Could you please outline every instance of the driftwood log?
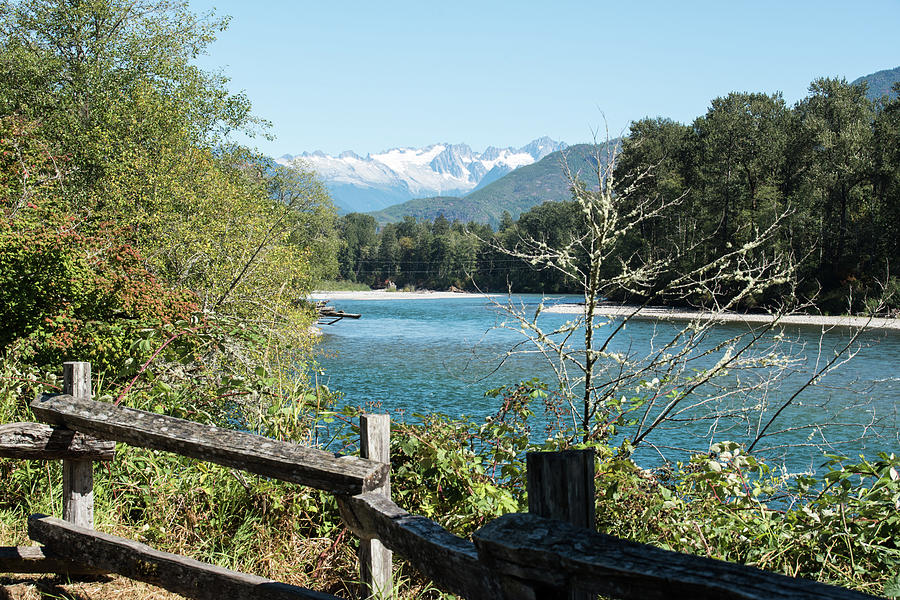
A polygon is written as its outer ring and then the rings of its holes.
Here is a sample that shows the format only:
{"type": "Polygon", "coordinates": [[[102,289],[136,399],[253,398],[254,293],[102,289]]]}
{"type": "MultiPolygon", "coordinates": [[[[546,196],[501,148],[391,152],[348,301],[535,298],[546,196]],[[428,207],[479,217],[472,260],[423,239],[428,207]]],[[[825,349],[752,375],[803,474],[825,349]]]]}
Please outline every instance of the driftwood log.
{"type": "Polygon", "coordinates": [[[261,475],[312,487],[339,494],[356,494],[381,487],[387,479],[390,466],[379,462],[336,454],[251,434],[192,422],[176,418],[66,395],[40,398],[31,404],[32,411],[43,421],[97,437],[114,440],[136,446],[172,452],[261,475]]]}
{"type": "Polygon", "coordinates": [[[63,558],[44,548],[37,546],[21,546],[17,547],[0,547],[0,573],[39,574],[51,573],[68,576],[81,575],[97,575],[107,573],[105,571],[74,563],[63,558]]]}
{"type": "Polygon", "coordinates": [[[334,324],[344,318],[357,319],[361,318],[360,314],[347,313],[343,311],[338,310],[333,307],[327,305],[327,301],[318,301],[316,304],[317,315],[319,324],[328,325],[334,324]],[[329,322],[323,322],[328,319],[332,319],[329,322]]]}
{"type": "MultiPolygon", "coordinates": [[[[561,597],[566,590],[584,590],[615,598],[661,600],[871,600],[876,597],[838,587],[772,573],[743,565],[664,550],[653,546],[623,540],[531,514],[514,513],[502,516],[475,532],[473,538],[480,557],[492,572],[520,582],[532,582],[536,598],[561,597]]],[[[504,589],[503,599],[522,598],[521,589],[504,589]]]]}
{"type": "Polygon", "coordinates": [[[12,423],[0,425],[0,457],[20,459],[60,459],[98,461],[110,461],[114,458],[115,442],[95,439],[68,429],[54,427],[37,423],[12,423]]]}
{"type": "Polygon", "coordinates": [[[424,517],[409,514],[381,493],[371,492],[351,497],[338,497],[342,517],[348,528],[359,537],[365,540],[377,537],[386,547],[403,556],[413,566],[442,589],[469,599],[493,599],[499,597],[498,591],[490,574],[480,562],[473,543],[449,533],[436,523],[424,517]]]}
{"type": "Polygon", "coordinates": [[[335,596],[277,582],[260,577],[226,569],[174,554],[159,551],[137,542],[83,528],[62,520],[41,515],[33,515],[28,522],[29,536],[60,556],[96,568],[152,584],[182,595],[201,600],[338,600],[335,596]]]}

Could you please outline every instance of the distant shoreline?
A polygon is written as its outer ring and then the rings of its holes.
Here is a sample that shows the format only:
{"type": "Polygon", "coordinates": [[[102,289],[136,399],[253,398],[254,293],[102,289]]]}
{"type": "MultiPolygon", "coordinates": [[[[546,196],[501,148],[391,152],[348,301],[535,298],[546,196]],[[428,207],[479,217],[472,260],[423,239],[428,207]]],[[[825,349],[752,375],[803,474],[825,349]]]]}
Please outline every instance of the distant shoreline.
{"type": "Polygon", "coordinates": [[[348,300],[356,301],[361,300],[414,300],[460,298],[485,298],[501,296],[503,294],[494,294],[463,292],[448,292],[421,290],[411,292],[379,290],[357,291],[330,291],[316,290],[310,293],[309,299],[317,301],[323,300],[327,301],[348,300]]]}
{"type": "MultiPolygon", "coordinates": [[[[343,300],[355,301],[376,300],[416,300],[462,298],[492,298],[505,297],[505,294],[473,293],[469,292],[421,291],[408,292],[380,290],[358,291],[331,291],[315,290],[308,296],[312,300],[338,301],[343,300]]],[[[640,319],[688,321],[697,319],[704,320],[714,319],[719,321],[731,323],[768,323],[773,318],[767,314],[713,313],[708,311],[661,307],[646,307],[632,318],[640,319]]],[[[782,316],[779,323],[784,324],[829,327],[864,327],[900,331],[900,318],[873,318],[850,316],[797,315],[782,316]]],[[[633,313],[638,307],[634,306],[598,305],[596,314],[604,316],[621,316],[633,313]]],[[[544,312],[559,314],[580,314],[584,306],[577,304],[558,304],[544,308],[544,312]]]]}
{"type": "MultiPolygon", "coordinates": [[[[772,316],[767,314],[715,313],[708,311],[661,307],[645,307],[632,318],[641,319],[694,321],[695,320],[715,320],[731,323],[768,323],[772,321],[772,316]]],[[[804,325],[827,327],[866,327],[872,329],[900,330],[900,318],[873,318],[853,316],[834,316],[794,314],[780,317],[779,324],[804,325]]],[[[639,307],[626,305],[622,306],[598,305],[597,314],[604,316],[619,316],[632,314],[639,307]]],[[[580,314],[583,310],[583,306],[578,304],[559,304],[545,308],[544,312],[560,314],[580,314]]]]}

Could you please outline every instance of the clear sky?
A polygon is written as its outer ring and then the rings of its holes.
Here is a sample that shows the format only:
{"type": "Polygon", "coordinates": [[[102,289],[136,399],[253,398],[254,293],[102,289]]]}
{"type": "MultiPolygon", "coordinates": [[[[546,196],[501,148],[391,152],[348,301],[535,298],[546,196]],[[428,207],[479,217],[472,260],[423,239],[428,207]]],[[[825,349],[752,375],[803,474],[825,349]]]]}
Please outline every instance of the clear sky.
{"type": "Polygon", "coordinates": [[[335,0],[298,1],[189,0],[193,11],[232,15],[232,21],[200,63],[229,75],[233,91],[246,91],[257,115],[273,122],[274,143],[258,138],[251,143],[273,156],[319,150],[333,154],[349,149],[363,155],[394,147],[465,142],[478,152],[489,145],[518,147],[543,134],[570,143],[590,141],[596,129],[603,138],[604,116],[614,137],[636,118],[662,116],[686,123],[705,112],[712,98],[734,91],[781,92],[790,104],[805,96],[810,81],[821,76],[853,78],[900,65],[900,0],[832,1],[594,1],[577,2],[558,0],[504,2],[457,0],[403,2],[335,0]]]}

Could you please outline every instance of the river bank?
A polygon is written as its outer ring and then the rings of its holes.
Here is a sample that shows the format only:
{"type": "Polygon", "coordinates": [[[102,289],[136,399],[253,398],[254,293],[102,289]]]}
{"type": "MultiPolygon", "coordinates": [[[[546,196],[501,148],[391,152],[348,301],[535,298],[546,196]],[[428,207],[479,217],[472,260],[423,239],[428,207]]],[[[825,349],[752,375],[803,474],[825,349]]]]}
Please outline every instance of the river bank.
{"type": "MultiPolygon", "coordinates": [[[[597,309],[597,314],[610,317],[630,315],[636,319],[669,320],[691,321],[696,320],[713,320],[731,323],[770,323],[774,318],[767,314],[750,314],[727,312],[726,313],[663,307],[648,307],[642,308],[626,305],[599,305],[597,309]]],[[[808,325],[826,327],[846,327],[900,330],[900,319],[892,318],[874,318],[854,316],[835,316],[794,314],[781,317],[779,322],[785,324],[808,325]]],[[[546,313],[565,314],[579,314],[585,309],[581,304],[559,304],[547,308],[546,313]]]]}
{"type": "Polygon", "coordinates": [[[363,291],[335,291],[315,290],[309,296],[310,300],[318,301],[323,300],[328,301],[349,300],[354,301],[377,300],[410,300],[464,298],[482,298],[499,297],[503,294],[497,294],[420,290],[410,292],[404,291],[371,290],[363,291]]]}
{"type": "MultiPolygon", "coordinates": [[[[612,317],[630,315],[635,319],[685,321],[698,320],[713,320],[730,323],[766,323],[772,321],[772,316],[767,314],[719,313],[708,311],[663,307],[646,307],[638,311],[639,307],[630,305],[615,305],[603,304],[597,307],[597,314],[612,317]]],[[[452,299],[492,298],[499,299],[504,298],[505,294],[498,294],[420,290],[411,292],[403,291],[372,290],[362,291],[338,291],[316,290],[309,295],[310,300],[341,301],[452,299]]],[[[790,324],[825,327],[860,327],[900,331],[900,318],[873,318],[854,316],[835,316],[794,314],[785,316],[780,319],[781,324],[790,324]]],[[[581,314],[583,305],[571,303],[561,303],[545,307],[544,312],[551,314],[581,314]]]]}

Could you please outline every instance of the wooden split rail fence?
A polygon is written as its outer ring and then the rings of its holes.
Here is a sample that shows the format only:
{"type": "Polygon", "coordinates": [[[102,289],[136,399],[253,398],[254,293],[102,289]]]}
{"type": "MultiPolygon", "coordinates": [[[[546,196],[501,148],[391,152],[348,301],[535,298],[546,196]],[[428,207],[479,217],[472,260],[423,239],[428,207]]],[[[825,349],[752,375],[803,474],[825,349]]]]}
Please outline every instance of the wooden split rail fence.
{"type": "Polygon", "coordinates": [[[874,597],[850,590],[761,571],[751,567],[668,551],[594,532],[594,454],[588,450],[527,455],[529,512],[505,515],[485,525],[468,540],[454,535],[429,519],[407,513],[390,499],[389,420],[386,414],[361,416],[361,457],[341,456],[317,449],[90,400],[90,364],[65,363],[63,395],[43,397],[31,404],[34,413],[47,424],[23,423],[0,425],[0,457],[64,460],[63,520],[38,514],[28,518],[29,537],[43,545],[0,549],[0,573],[59,573],[72,575],[115,573],[197,599],[329,599],[335,596],[240,573],[151,548],[143,544],[93,530],[92,462],[113,460],[115,442],[175,453],[260,475],[329,491],[337,496],[345,525],[361,539],[360,558],[362,578],[372,596],[391,597],[391,552],[396,552],[443,590],[469,599],[585,599],[600,595],[630,599],[734,599],[857,600],[874,597]]]}

